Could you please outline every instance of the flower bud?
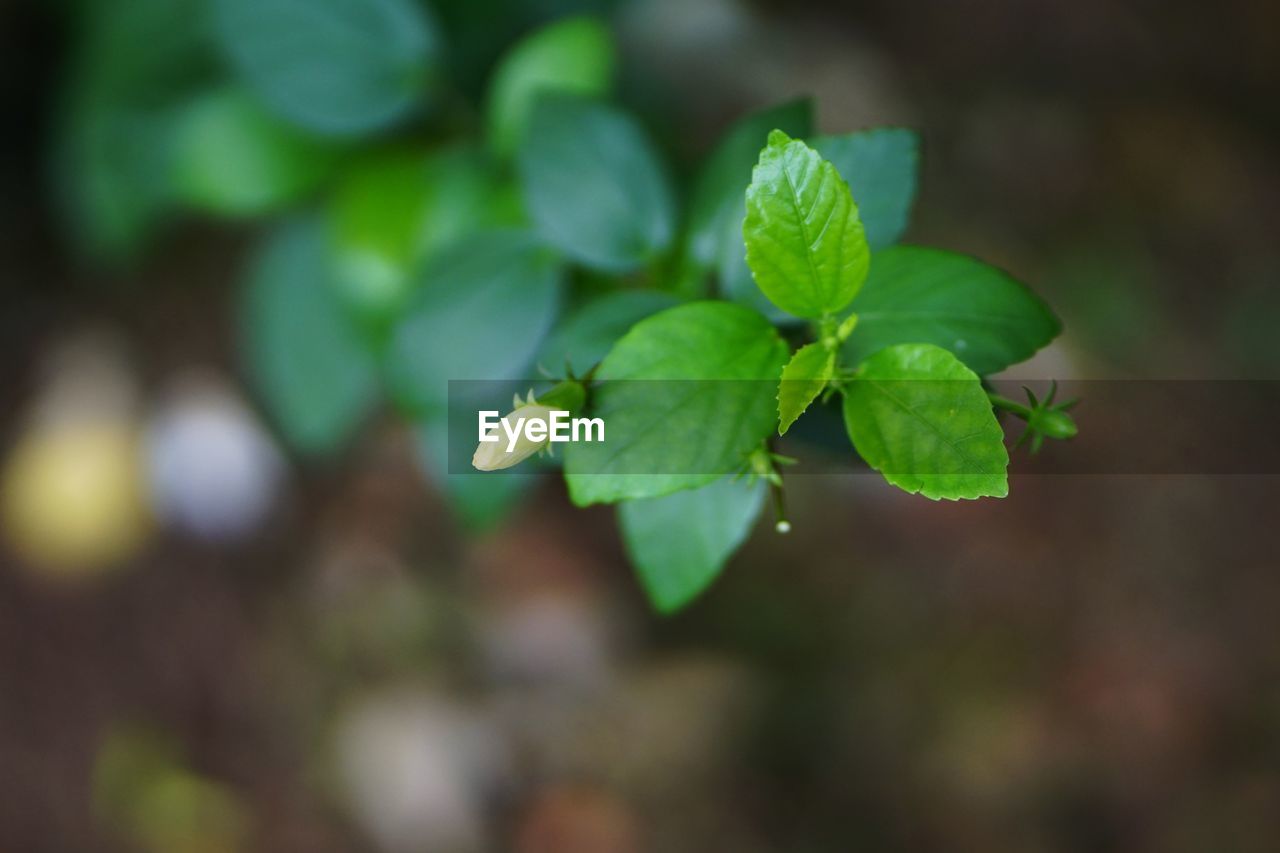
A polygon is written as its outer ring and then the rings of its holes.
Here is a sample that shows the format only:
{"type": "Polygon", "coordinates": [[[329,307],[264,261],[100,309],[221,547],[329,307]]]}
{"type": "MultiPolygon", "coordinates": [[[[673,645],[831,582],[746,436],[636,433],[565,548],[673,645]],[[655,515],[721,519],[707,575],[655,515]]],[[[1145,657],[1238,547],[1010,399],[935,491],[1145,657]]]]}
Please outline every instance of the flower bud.
{"type": "Polygon", "coordinates": [[[1071,416],[1064,411],[1053,409],[1034,410],[1028,423],[1037,433],[1046,437],[1061,440],[1065,440],[1075,437],[1078,432],[1078,428],[1071,416]]]}
{"type": "Polygon", "coordinates": [[[480,471],[500,470],[514,466],[546,447],[550,441],[552,409],[533,400],[531,393],[528,400],[522,403],[516,396],[516,408],[488,431],[487,435],[494,437],[494,441],[482,441],[473,455],[472,465],[480,471]],[[542,422],[542,439],[535,441],[528,437],[528,426],[534,422],[542,422]]]}

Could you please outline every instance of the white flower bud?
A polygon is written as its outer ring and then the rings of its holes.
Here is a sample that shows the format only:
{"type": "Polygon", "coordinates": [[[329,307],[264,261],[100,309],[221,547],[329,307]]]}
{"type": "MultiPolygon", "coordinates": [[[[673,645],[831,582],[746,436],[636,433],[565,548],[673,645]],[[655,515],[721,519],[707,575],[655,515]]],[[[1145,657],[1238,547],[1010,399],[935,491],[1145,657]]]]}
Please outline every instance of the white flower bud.
{"type": "Polygon", "coordinates": [[[487,431],[488,440],[482,439],[473,456],[472,465],[480,471],[500,470],[511,467],[523,461],[548,445],[551,434],[551,408],[534,402],[531,394],[527,402],[521,403],[517,395],[517,407],[487,431]],[[529,437],[532,430],[534,437],[529,437]]]}

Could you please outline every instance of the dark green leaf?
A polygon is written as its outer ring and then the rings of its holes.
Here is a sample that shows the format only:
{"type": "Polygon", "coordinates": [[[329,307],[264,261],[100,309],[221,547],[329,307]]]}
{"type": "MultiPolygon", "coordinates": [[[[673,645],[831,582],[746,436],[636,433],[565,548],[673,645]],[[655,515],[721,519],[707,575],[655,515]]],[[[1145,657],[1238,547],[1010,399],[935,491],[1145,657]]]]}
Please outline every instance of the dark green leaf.
{"type": "Polygon", "coordinates": [[[671,242],[674,231],[674,209],[669,184],[652,146],[635,120],[614,108],[584,98],[562,94],[547,94],[537,99],[528,138],[519,155],[519,169],[527,208],[542,234],[553,245],[588,267],[615,273],[631,271],[654,259],[671,242]]]}
{"type": "Polygon", "coordinates": [[[741,218],[734,220],[726,220],[727,225],[722,232],[718,257],[720,292],[724,298],[752,308],[766,317],[772,322],[779,325],[793,325],[803,322],[781,309],[768,299],[755,282],[746,260],[741,218]]]}
{"type": "Polygon", "coordinates": [[[387,357],[388,382],[398,402],[422,414],[440,410],[447,402],[448,380],[493,380],[521,378],[554,319],[558,307],[562,273],[557,257],[524,231],[486,231],[456,242],[436,254],[421,273],[422,283],[415,292],[402,320],[395,326],[387,357]]]}
{"type": "Polygon", "coordinates": [[[762,316],[744,307],[722,302],[696,302],[671,308],[636,324],[607,355],[595,376],[604,383],[595,389],[591,414],[606,421],[606,440],[601,443],[578,443],[567,445],[565,467],[571,499],[579,505],[654,497],[707,484],[742,467],[748,456],[774,429],[776,383],[787,357],[785,344],[762,316]]]}
{"type": "Polygon", "coordinates": [[[723,478],[706,486],[654,499],[622,502],[618,507],[619,521],[628,552],[651,602],[660,611],[669,613],[683,607],[710,585],[720,573],[727,560],[748,535],[762,507],[765,490],[763,480],[753,484],[741,479],[723,478]]]}
{"type": "Polygon", "coordinates": [[[475,411],[451,412],[448,417],[438,414],[427,420],[416,428],[417,447],[420,463],[430,481],[442,492],[452,510],[465,526],[474,531],[489,530],[501,522],[538,481],[539,473],[531,473],[528,469],[490,472],[455,471],[449,458],[451,450],[449,436],[450,429],[475,428],[475,411]]]}
{"type": "Polygon", "coordinates": [[[328,276],[323,226],[317,221],[307,220],[287,224],[275,233],[253,264],[244,294],[243,321],[245,352],[250,373],[268,409],[292,446],[303,452],[324,453],[337,449],[367,416],[377,396],[376,367],[341,308],[328,276]]]}
{"type": "Polygon", "coordinates": [[[894,485],[910,493],[919,493],[934,500],[1006,496],[1008,455],[1003,443],[1003,434],[979,378],[950,353],[932,344],[903,344],[883,350],[864,361],[856,378],[845,387],[844,416],[849,436],[860,456],[894,485]]]}
{"type": "Polygon", "coordinates": [[[896,243],[907,229],[916,192],[919,155],[919,138],[915,132],[901,128],[878,128],[843,135],[818,137],[811,143],[823,158],[831,162],[850,187],[859,212],[869,247],[875,251],[896,243]]]}
{"type": "Polygon", "coordinates": [[[283,117],[316,132],[338,135],[353,135],[379,130],[396,122],[425,98],[438,48],[434,22],[426,15],[425,6],[412,0],[214,0],[215,36],[224,55],[243,80],[283,117]]]}
{"type": "Polygon", "coordinates": [[[208,41],[206,23],[206,0],[84,0],[76,5],[77,36],[70,59],[70,88],[76,96],[97,102],[151,109],[170,106],[211,79],[217,66],[208,41]]]}
{"type": "Polygon", "coordinates": [[[746,212],[744,196],[760,151],[772,129],[780,129],[792,136],[803,137],[811,133],[813,117],[812,100],[803,99],[790,102],[749,115],[732,127],[705,165],[694,190],[690,206],[686,252],[694,265],[716,269],[721,294],[726,298],[750,306],[776,322],[784,322],[793,319],[770,302],[756,285],[746,262],[742,227],[746,212]]]}
{"type": "Polygon", "coordinates": [[[967,256],[923,247],[901,246],[876,253],[869,278],[855,305],[859,324],[844,345],[844,355],[851,364],[889,345],[914,342],[932,343],[949,350],[980,375],[989,375],[1028,358],[1059,334],[1060,324],[1049,308],[1029,289],[1002,271],[967,256]]]}
{"type": "Polygon", "coordinates": [[[170,168],[174,120],[172,112],[135,110],[88,103],[67,117],[59,160],[62,193],[76,240],[90,253],[110,260],[128,257],[143,244],[171,200],[170,168]]]}
{"type": "Polygon", "coordinates": [[[77,240],[92,254],[118,260],[133,253],[159,222],[172,198],[170,167],[173,132],[181,103],[206,84],[215,67],[205,42],[202,0],[96,0],[79,6],[79,32],[69,59],[63,110],[58,119],[56,153],[60,194],[77,240]]]}
{"type": "Polygon", "coordinates": [[[576,374],[581,375],[602,360],[612,347],[634,324],[647,317],[677,304],[677,299],[665,293],[651,290],[631,290],[611,293],[594,300],[569,315],[551,334],[541,349],[537,360],[539,365],[555,374],[570,365],[576,374]]]}
{"type": "Polygon", "coordinates": [[[780,129],[794,137],[807,137],[812,130],[813,106],[811,99],[799,99],[747,115],[730,128],[702,168],[690,199],[687,232],[687,251],[703,268],[719,264],[723,234],[730,234],[735,245],[733,252],[751,290],[756,289],[744,262],[745,249],[742,243],[742,222],[746,214],[744,195],[752,177],[752,170],[771,130],[780,129]]]}

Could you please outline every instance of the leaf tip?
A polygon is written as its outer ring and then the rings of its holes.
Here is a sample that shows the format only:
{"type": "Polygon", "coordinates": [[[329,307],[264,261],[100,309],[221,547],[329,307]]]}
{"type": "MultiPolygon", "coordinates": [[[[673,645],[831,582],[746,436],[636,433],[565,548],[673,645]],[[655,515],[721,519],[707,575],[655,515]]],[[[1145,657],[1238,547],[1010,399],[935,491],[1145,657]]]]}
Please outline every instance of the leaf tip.
{"type": "Polygon", "coordinates": [[[775,129],[769,132],[766,144],[770,147],[782,147],[794,140],[787,133],[780,129],[775,129]]]}

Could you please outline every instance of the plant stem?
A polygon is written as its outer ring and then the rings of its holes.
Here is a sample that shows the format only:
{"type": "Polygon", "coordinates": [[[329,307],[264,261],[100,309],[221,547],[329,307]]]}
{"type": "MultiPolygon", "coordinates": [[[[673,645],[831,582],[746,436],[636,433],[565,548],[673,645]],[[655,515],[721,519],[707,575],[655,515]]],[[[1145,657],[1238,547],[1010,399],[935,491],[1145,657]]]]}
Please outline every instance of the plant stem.
{"type": "Polygon", "coordinates": [[[1027,407],[993,392],[987,392],[989,400],[994,408],[1008,412],[1024,420],[1028,420],[1031,417],[1032,411],[1027,407]]]}
{"type": "Polygon", "coordinates": [[[776,532],[783,534],[790,532],[791,525],[787,517],[784,488],[778,483],[771,482],[769,487],[773,500],[776,521],[775,526],[776,532]]]}

